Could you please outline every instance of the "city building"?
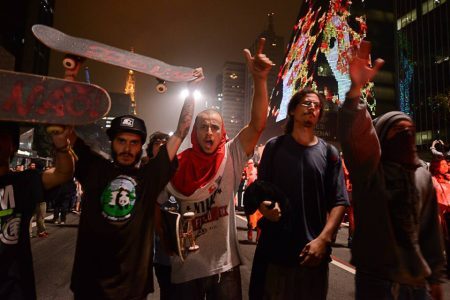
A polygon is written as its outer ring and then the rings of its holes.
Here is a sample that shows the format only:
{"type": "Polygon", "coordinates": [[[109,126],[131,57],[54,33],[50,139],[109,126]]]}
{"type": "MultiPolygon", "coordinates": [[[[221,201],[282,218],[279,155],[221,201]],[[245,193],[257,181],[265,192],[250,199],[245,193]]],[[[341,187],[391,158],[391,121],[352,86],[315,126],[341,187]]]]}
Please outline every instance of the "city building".
{"type": "MultiPolygon", "coordinates": [[[[223,117],[228,136],[232,138],[250,121],[251,107],[253,92],[253,83],[251,75],[247,70],[245,63],[237,62],[225,62],[222,73],[217,77],[216,88],[217,100],[214,109],[219,109],[223,117]]],[[[284,53],[284,38],[276,35],[273,22],[274,14],[269,12],[268,17],[268,27],[262,32],[261,32],[249,48],[252,54],[256,52],[256,48],[260,37],[266,38],[266,42],[264,52],[276,65],[270,72],[268,80],[268,93],[270,94],[275,86],[280,65],[283,59],[284,53]]]]}
{"type": "Polygon", "coordinates": [[[420,1],[406,0],[397,0],[395,3],[397,52],[398,68],[398,108],[412,116],[416,123],[417,134],[416,139],[417,144],[424,154],[429,152],[428,148],[434,139],[440,139],[449,144],[450,140],[449,126],[450,122],[450,49],[449,0],[424,0],[420,1]]]}
{"type": "MultiPolygon", "coordinates": [[[[53,22],[54,6],[54,0],[42,0],[38,1],[32,0],[16,0],[14,1],[4,1],[0,2],[0,48],[3,53],[1,57],[12,57],[14,61],[14,70],[22,72],[44,75],[48,75],[49,58],[50,50],[37,40],[33,35],[31,31],[32,24],[40,24],[52,26],[53,22]]],[[[10,62],[5,66],[2,62],[2,67],[10,68],[11,64],[10,62]]]]}
{"type": "MultiPolygon", "coordinates": [[[[275,87],[281,63],[282,64],[285,52],[285,47],[284,38],[276,34],[274,26],[274,13],[268,13],[268,23],[267,27],[255,40],[249,48],[251,53],[255,53],[260,38],[265,37],[266,41],[264,50],[264,54],[272,60],[275,65],[272,69],[269,74],[267,83],[269,96],[270,97],[275,87]]],[[[245,106],[244,111],[244,122],[248,123],[250,119],[251,102],[254,90],[251,74],[247,74],[246,81],[245,106]]]]}
{"type": "Polygon", "coordinates": [[[240,62],[225,62],[222,73],[221,80],[218,84],[221,85],[221,93],[218,94],[218,101],[221,95],[222,100],[220,101],[222,105],[221,113],[224,121],[228,136],[231,138],[235,137],[245,124],[245,99],[247,71],[245,64],[240,62]]]}

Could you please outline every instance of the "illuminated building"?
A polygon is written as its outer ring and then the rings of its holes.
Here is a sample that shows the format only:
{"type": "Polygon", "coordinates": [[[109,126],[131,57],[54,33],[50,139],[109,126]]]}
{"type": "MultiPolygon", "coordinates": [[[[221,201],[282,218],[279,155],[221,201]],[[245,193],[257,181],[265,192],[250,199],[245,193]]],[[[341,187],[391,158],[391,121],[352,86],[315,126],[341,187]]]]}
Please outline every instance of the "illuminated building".
{"type": "Polygon", "coordinates": [[[136,110],[135,91],[135,79],[134,72],[133,70],[129,70],[128,73],[125,90],[125,94],[129,95],[130,97],[131,105],[131,109],[133,114],[136,115],[136,110]]]}
{"type": "Polygon", "coordinates": [[[412,116],[416,123],[417,131],[416,141],[420,149],[427,153],[430,142],[438,137],[448,143],[450,139],[449,127],[450,101],[450,48],[449,7],[448,0],[406,0],[386,1],[368,0],[342,1],[338,0],[324,1],[306,0],[301,9],[293,31],[286,55],[278,76],[277,86],[272,93],[269,117],[262,141],[266,141],[273,136],[281,134],[286,114],[287,103],[292,95],[298,90],[306,86],[312,87],[327,97],[327,101],[325,118],[318,124],[317,135],[331,142],[336,142],[337,112],[338,107],[342,102],[349,87],[348,65],[349,49],[357,45],[364,38],[372,42],[372,60],[379,57],[385,59],[385,65],[370,84],[362,91],[371,113],[374,117],[391,110],[401,110],[412,116]]]}
{"type": "MultiPolygon", "coordinates": [[[[337,113],[338,106],[344,102],[346,93],[350,87],[350,81],[348,65],[352,49],[359,44],[366,35],[367,31],[366,15],[352,15],[350,10],[352,2],[339,0],[319,1],[306,0],[301,8],[288,45],[284,60],[279,69],[276,86],[271,95],[269,115],[267,128],[263,134],[261,141],[265,141],[274,136],[282,133],[284,122],[287,116],[287,106],[290,99],[296,92],[304,88],[309,87],[323,94],[326,99],[325,114],[316,128],[316,134],[329,141],[336,141],[337,113]]],[[[376,101],[373,92],[373,83],[369,83],[363,90],[364,98],[370,106],[373,114],[376,109],[375,105],[376,101]]]]}
{"type": "MultiPolygon", "coordinates": [[[[250,113],[253,94],[253,83],[251,75],[247,70],[245,63],[237,62],[225,62],[223,69],[222,74],[217,77],[216,84],[216,92],[217,98],[216,105],[211,108],[220,110],[224,120],[227,133],[230,138],[234,137],[250,120],[250,113]]],[[[268,26],[255,40],[249,48],[251,53],[255,53],[259,38],[262,37],[266,38],[264,52],[275,64],[279,65],[282,61],[284,53],[284,40],[282,36],[277,36],[274,30],[273,15],[271,12],[268,16],[268,26]]],[[[268,81],[268,92],[270,93],[274,87],[276,82],[278,72],[277,68],[273,68],[269,74],[268,81]]]]}
{"type": "Polygon", "coordinates": [[[225,62],[221,77],[222,81],[217,83],[221,87],[222,95],[221,99],[222,107],[221,113],[224,121],[227,134],[232,139],[244,126],[245,116],[244,112],[245,108],[245,96],[246,72],[246,66],[244,63],[236,62],[225,62]]]}
{"type": "Polygon", "coordinates": [[[429,145],[435,139],[440,139],[447,143],[450,141],[449,125],[450,121],[450,62],[449,58],[450,50],[449,0],[424,0],[420,1],[404,0],[396,0],[396,7],[397,50],[398,54],[398,82],[399,96],[398,103],[401,110],[411,115],[415,121],[417,131],[416,142],[424,153],[429,153],[429,145]]]}
{"type": "MultiPolygon", "coordinates": [[[[260,33],[260,34],[249,48],[252,54],[256,52],[259,39],[263,36],[266,40],[265,45],[263,53],[270,58],[275,65],[270,72],[268,76],[267,84],[269,95],[269,97],[275,86],[277,79],[278,73],[278,69],[283,60],[285,50],[284,45],[285,47],[284,39],[282,36],[278,36],[275,31],[274,26],[274,13],[268,13],[268,24],[266,30],[260,33]]],[[[247,71],[246,84],[245,103],[244,120],[244,124],[246,124],[250,121],[251,107],[252,99],[254,90],[253,87],[253,81],[251,75],[247,71]]]]}
{"type": "Polygon", "coordinates": [[[374,48],[382,44],[381,51],[374,51],[374,56],[388,57],[385,67],[376,78],[362,89],[362,98],[368,105],[371,114],[375,116],[395,108],[396,93],[394,75],[395,70],[394,29],[394,19],[393,8],[386,4],[375,1],[365,1],[361,0],[349,1],[344,0],[318,1],[306,0],[300,10],[297,21],[294,25],[292,34],[284,60],[279,71],[276,86],[271,95],[269,116],[266,130],[263,134],[261,141],[265,142],[271,137],[282,134],[287,112],[287,105],[291,97],[299,90],[308,87],[320,92],[326,97],[325,113],[316,128],[316,134],[326,140],[332,142],[337,142],[337,109],[345,100],[345,96],[351,85],[348,66],[352,50],[365,38],[373,42],[374,48]]]}
{"type": "MultiPolygon", "coordinates": [[[[133,114],[135,115],[137,114],[136,110],[135,91],[135,78],[134,71],[129,69],[127,79],[124,91],[126,95],[127,94],[130,95],[131,105],[131,109],[133,114]]],[[[134,52],[134,50],[132,47],[131,52],[134,52]]]]}

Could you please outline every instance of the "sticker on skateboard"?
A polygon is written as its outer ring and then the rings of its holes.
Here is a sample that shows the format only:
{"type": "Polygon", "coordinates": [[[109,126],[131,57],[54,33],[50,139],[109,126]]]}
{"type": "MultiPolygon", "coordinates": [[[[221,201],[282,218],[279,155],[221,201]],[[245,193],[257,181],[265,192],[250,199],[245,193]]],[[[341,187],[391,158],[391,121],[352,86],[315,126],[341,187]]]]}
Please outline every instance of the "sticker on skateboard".
{"type": "Polygon", "coordinates": [[[31,74],[0,70],[0,120],[33,123],[71,125],[82,125],[91,123],[101,118],[109,112],[111,102],[108,93],[102,88],[95,85],[65,80],[57,78],[31,74]]]}
{"type": "Polygon", "coordinates": [[[61,52],[95,60],[140,72],[159,78],[166,81],[177,82],[190,81],[196,79],[193,75],[194,69],[180,66],[173,66],[156,59],[138,54],[125,50],[106,45],[95,41],[81,38],[73,37],[51,27],[39,24],[32,27],[33,34],[44,44],[50,48],[61,52]]]}
{"type": "Polygon", "coordinates": [[[178,255],[183,262],[190,253],[199,249],[199,247],[196,243],[195,239],[195,235],[192,222],[195,214],[191,212],[184,213],[183,216],[178,212],[176,208],[162,205],[161,208],[165,237],[168,241],[171,251],[178,255]]]}

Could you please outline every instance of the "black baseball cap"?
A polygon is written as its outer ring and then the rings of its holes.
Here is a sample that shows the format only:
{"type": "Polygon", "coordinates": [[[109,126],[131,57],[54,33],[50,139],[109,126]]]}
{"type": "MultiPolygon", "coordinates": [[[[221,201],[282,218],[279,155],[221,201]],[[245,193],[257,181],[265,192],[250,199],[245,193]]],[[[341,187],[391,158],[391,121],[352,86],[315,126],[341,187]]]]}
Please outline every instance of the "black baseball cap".
{"type": "Polygon", "coordinates": [[[112,120],[110,129],[109,127],[106,132],[110,139],[112,141],[117,134],[121,132],[129,132],[137,134],[141,137],[142,143],[146,141],[147,133],[145,123],[143,120],[133,115],[124,115],[115,118],[112,120]]]}

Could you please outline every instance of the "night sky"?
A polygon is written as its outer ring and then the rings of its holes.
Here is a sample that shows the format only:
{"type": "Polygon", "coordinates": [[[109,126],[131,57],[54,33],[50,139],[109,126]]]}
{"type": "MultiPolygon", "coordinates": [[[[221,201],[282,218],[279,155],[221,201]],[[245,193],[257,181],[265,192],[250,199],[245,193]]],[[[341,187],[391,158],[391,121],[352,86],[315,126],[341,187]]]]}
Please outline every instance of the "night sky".
{"type": "MultiPolygon", "coordinates": [[[[268,0],[193,0],[129,1],[93,0],[63,1],[56,1],[54,20],[54,27],[70,35],[90,39],[124,49],[134,48],[137,53],[162,60],[170,64],[192,67],[203,66],[206,79],[201,87],[206,100],[215,98],[215,81],[225,61],[238,61],[243,62],[242,49],[250,46],[255,39],[268,25],[267,13],[274,12],[275,31],[288,42],[295,21],[301,5],[302,0],[284,0],[280,1],[268,0]]],[[[182,103],[178,93],[184,88],[184,83],[168,83],[169,91],[162,95],[155,92],[156,81],[152,76],[136,73],[137,114],[146,121],[149,133],[159,129],[168,132],[175,129],[182,103]]],[[[86,61],[84,65],[89,67],[91,74],[91,82],[99,85],[112,92],[123,92],[128,70],[92,61],[86,61]]],[[[61,77],[63,75],[62,54],[51,52],[50,75],[61,77]]],[[[81,71],[77,80],[84,81],[84,75],[81,71]]],[[[198,104],[196,111],[201,109],[198,104]]]]}

